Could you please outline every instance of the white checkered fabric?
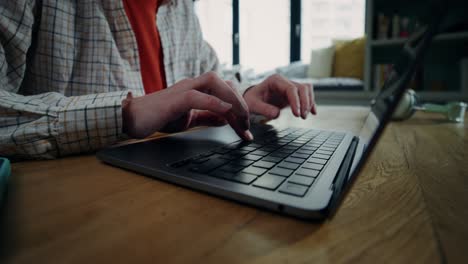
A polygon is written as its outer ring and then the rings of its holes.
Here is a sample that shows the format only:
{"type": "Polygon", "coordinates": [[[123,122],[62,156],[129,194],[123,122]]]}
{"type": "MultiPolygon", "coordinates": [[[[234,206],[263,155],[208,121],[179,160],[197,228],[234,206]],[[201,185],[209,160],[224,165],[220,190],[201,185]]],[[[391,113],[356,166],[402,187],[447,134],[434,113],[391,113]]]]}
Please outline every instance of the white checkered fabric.
{"type": "MultiPolygon", "coordinates": [[[[144,93],[140,70],[137,42],[126,14],[122,0],[83,0],[77,1],[41,0],[0,0],[0,155],[16,159],[53,158],[76,153],[91,152],[122,139],[121,101],[130,90],[137,97],[144,93]]],[[[175,0],[159,8],[156,23],[160,34],[163,51],[166,81],[169,86],[184,78],[197,76],[205,72],[218,69],[218,60],[212,48],[203,40],[198,20],[194,13],[192,0],[175,0]]]]}

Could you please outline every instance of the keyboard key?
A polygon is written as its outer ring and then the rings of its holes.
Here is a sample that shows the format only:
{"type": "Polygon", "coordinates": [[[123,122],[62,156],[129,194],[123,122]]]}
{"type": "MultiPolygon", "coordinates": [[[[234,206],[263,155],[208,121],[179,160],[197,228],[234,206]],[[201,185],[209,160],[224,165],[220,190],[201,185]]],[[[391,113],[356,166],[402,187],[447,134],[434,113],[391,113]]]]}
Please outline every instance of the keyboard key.
{"type": "Polygon", "coordinates": [[[242,150],[250,152],[256,150],[256,148],[249,146],[244,146],[239,149],[242,150]]]}
{"type": "Polygon", "coordinates": [[[290,176],[292,174],[293,170],[287,169],[276,167],[269,171],[270,174],[273,174],[281,176],[286,177],[290,176]]]}
{"type": "Polygon", "coordinates": [[[267,156],[263,158],[262,161],[265,161],[277,163],[281,161],[282,159],[282,158],[270,156],[267,156]]]}
{"type": "Polygon", "coordinates": [[[230,164],[231,164],[235,166],[246,167],[252,164],[254,161],[242,159],[236,159],[238,160],[234,160],[229,163],[230,164]]]}
{"type": "Polygon", "coordinates": [[[327,151],[332,151],[332,152],[337,148],[325,147],[323,146],[319,149],[327,151]]]}
{"type": "Polygon", "coordinates": [[[235,165],[234,165],[230,163],[226,165],[220,167],[219,169],[224,171],[231,172],[235,173],[238,172],[244,168],[243,166],[235,165]]]}
{"type": "Polygon", "coordinates": [[[258,150],[262,151],[269,152],[269,153],[274,151],[278,148],[274,147],[263,147],[258,150]]]}
{"type": "Polygon", "coordinates": [[[253,166],[262,168],[269,169],[275,166],[276,163],[265,161],[260,160],[260,161],[255,162],[253,165],[253,166]]]}
{"type": "Polygon", "coordinates": [[[296,174],[298,175],[310,177],[314,177],[314,178],[318,176],[320,172],[320,171],[315,170],[311,169],[301,168],[295,172],[295,176],[296,174]]]}
{"type": "Polygon", "coordinates": [[[283,168],[294,170],[298,168],[300,164],[294,163],[284,161],[279,164],[278,163],[278,167],[283,168]]]}
{"type": "Polygon", "coordinates": [[[304,164],[303,164],[302,168],[312,169],[317,170],[322,170],[322,169],[324,165],[313,163],[306,163],[304,164]]]}
{"type": "Polygon", "coordinates": [[[205,173],[223,165],[227,163],[229,161],[227,160],[216,158],[212,159],[210,159],[210,160],[198,165],[194,165],[190,167],[190,170],[196,172],[201,173],[205,173]]]}
{"type": "Polygon", "coordinates": [[[286,153],[277,151],[271,154],[270,155],[275,157],[284,158],[290,155],[288,154],[290,153],[286,153]]]}
{"type": "Polygon", "coordinates": [[[256,161],[261,159],[262,157],[263,156],[248,154],[242,157],[244,159],[256,161]]]}
{"type": "Polygon", "coordinates": [[[265,174],[256,180],[253,185],[254,186],[271,190],[273,190],[277,189],[280,184],[287,178],[279,176],[278,176],[270,174],[265,174]]]}
{"type": "Polygon", "coordinates": [[[288,183],[289,182],[293,183],[307,186],[311,186],[315,179],[314,178],[297,175],[296,174],[288,178],[288,183]]]}
{"type": "Polygon", "coordinates": [[[297,143],[302,145],[306,143],[307,143],[308,140],[302,139],[296,139],[298,140],[294,140],[293,143],[297,143]]]}
{"type": "Polygon", "coordinates": [[[242,173],[242,172],[235,175],[231,178],[229,179],[240,183],[249,184],[254,181],[254,180],[258,178],[254,175],[245,173],[242,173]]]}
{"type": "Polygon", "coordinates": [[[310,155],[305,154],[301,154],[296,152],[297,153],[292,154],[291,157],[305,159],[307,159],[310,155]]]}
{"type": "Polygon", "coordinates": [[[327,160],[315,158],[312,158],[310,159],[306,162],[321,164],[323,165],[327,163],[327,160]]]}
{"type": "Polygon", "coordinates": [[[266,169],[260,168],[252,166],[248,167],[241,171],[244,173],[247,173],[259,176],[263,174],[268,170],[266,169]]]}
{"type": "Polygon", "coordinates": [[[319,148],[321,145],[322,144],[307,144],[308,147],[315,149],[319,148]]]}
{"type": "Polygon", "coordinates": [[[279,189],[279,192],[287,194],[296,196],[303,197],[307,191],[308,188],[304,186],[288,182],[279,189]]]}
{"type": "Polygon", "coordinates": [[[249,154],[255,155],[262,156],[266,156],[271,152],[268,152],[260,150],[257,150],[252,152],[249,154]]]}
{"type": "Polygon", "coordinates": [[[285,146],[281,149],[284,150],[292,150],[293,151],[297,149],[297,147],[291,146],[285,146]]]}
{"type": "Polygon", "coordinates": [[[285,159],[285,161],[293,163],[302,164],[305,160],[306,159],[299,158],[289,157],[285,159]]]}
{"type": "Polygon", "coordinates": [[[245,150],[241,149],[236,149],[238,150],[234,150],[229,153],[239,155],[244,155],[250,152],[250,151],[245,150]]]}
{"type": "Polygon", "coordinates": [[[296,150],[294,149],[295,150],[291,149],[286,149],[282,148],[278,151],[285,153],[289,154],[288,155],[294,152],[296,150]]]}
{"type": "Polygon", "coordinates": [[[243,154],[237,153],[230,152],[232,153],[228,153],[221,156],[222,159],[226,159],[231,160],[237,159],[243,156],[243,154]]]}
{"type": "Polygon", "coordinates": [[[296,152],[296,153],[309,155],[309,156],[313,154],[315,152],[312,150],[305,150],[301,149],[297,151],[296,152]]]}
{"type": "Polygon", "coordinates": [[[330,155],[317,154],[313,154],[312,157],[313,158],[317,158],[324,159],[328,160],[330,157],[330,155]]]}
{"type": "Polygon", "coordinates": [[[281,145],[279,145],[275,143],[271,143],[265,146],[264,147],[264,148],[268,148],[277,149],[283,146],[281,145]]]}
{"type": "Polygon", "coordinates": [[[256,149],[257,149],[261,147],[262,147],[262,145],[254,143],[252,143],[247,146],[252,147],[256,149]]]}
{"type": "Polygon", "coordinates": [[[321,150],[320,149],[316,151],[317,154],[330,155],[330,157],[333,153],[333,151],[321,150]]]}
{"type": "Polygon", "coordinates": [[[314,147],[305,146],[303,147],[299,150],[314,151],[318,148],[314,147]]]}
{"type": "Polygon", "coordinates": [[[225,148],[217,148],[219,149],[215,149],[214,152],[220,154],[225,154],[231,151],[231,149],[225,148]]]}

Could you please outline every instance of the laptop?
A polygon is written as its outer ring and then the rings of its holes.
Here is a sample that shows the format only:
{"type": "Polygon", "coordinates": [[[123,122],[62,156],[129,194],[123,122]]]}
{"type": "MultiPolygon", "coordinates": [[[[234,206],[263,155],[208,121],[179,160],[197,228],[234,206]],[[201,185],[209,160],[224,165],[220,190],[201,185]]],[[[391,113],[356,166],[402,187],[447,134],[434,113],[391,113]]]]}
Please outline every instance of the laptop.
{"type": "Polygon", "coordinates": [[[391,73],[379,93],[370,105],[370,111],[360,133],[356,135],[346,131],[334,131],[298,128],[280,128],[265,124],[253,124],[251,130],[255,138],[252,142],[242,141],[229,126],[195,130],[158,139],[105,149],[97,153],[97,158],[106,163],[165,181],[242,203],[305,219],[322,219],[328,217],[334,213],[371,153],[409,83],[416,68],[425,54],[438,26],[441,16],[434,16],[433,22],[410,37],[404,46],[402,54],[394,65],[391,73]]]}

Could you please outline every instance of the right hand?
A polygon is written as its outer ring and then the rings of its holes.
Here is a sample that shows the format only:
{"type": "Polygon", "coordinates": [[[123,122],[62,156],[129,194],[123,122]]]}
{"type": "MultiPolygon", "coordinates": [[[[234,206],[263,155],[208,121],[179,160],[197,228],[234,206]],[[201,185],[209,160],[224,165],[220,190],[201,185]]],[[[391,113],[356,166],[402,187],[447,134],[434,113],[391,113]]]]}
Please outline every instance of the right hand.
{"type": "Polygon", "coordinates": [[[123,119],[123,131],[131,137],[138,138],[144,138],[158,131],[163,132],[174,132],[181,131],[196,126],[217,126],[229,123],[238,135],[245,140],[252,140],[253,138],[249,130],[250,125],[249,120],[249,111],[246,103],[243,98],[237,91],[232,84],[219,78],[217,74],[213,72],[208,72],[196,78],[183,80],[164,90],[144,96],[133,98],[130,93],[122,103],[123,119]]]}

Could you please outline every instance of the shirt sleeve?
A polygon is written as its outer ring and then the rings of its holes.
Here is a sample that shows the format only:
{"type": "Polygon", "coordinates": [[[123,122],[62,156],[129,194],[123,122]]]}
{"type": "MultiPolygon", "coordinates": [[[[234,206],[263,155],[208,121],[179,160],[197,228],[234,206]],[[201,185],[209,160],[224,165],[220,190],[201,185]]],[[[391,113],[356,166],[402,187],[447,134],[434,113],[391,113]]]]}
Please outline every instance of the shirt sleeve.
{"type": "Polygon", "coordinates": [[[126,91],[81,96],[67,97],[59,93],[52,92],[28,96],[19,94],[20,88],[26,72],[26,55],[31,43],[34,21],[35,7],[33,1],[8,0],[0,2],[0,50],[0,156],[16,159],[36,159],[53,158],[77,153],[90,152],[116,142],[122,135],[121,101],[128,95],[126,91]]]}

